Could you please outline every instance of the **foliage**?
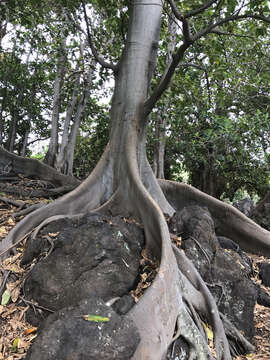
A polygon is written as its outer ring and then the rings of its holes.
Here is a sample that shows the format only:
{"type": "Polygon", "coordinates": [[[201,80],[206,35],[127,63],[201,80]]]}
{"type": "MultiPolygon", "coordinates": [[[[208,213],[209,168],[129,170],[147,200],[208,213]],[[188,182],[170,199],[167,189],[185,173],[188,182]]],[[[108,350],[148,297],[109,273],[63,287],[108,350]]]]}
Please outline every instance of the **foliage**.
{"type": "Polygon", "coordinates": [[[92,107],[89,116],[85,120],[82,126],[81,134],[78,135],[76,145],[74,156],[74,162],[73,166],[75,175],[80,178],[86,178],[96,165],[100,158],[108,142],[109,136],[109,116],[107,107],[97,105],[96,103],[92,103],[92,107]]]}
{"type": "MultiPolygon", "coordinates": [[[[181,175],[185,169],[189,174],[189,181],[203,191],[209,192],[210,176],[215,183],[214,196],[232,197],[237,189],[245,189],[251,193],[258,192],[261,196],[269,183],[269,133],[270,129],[269,114],[269,81],[268,77],[269,59],[268,37],[259,40],[256,33],[254,24],[250,25],[244,24],[241,29],[234,26],[237,36],[222,36],[215,34],[211,35],[195,44],[176,74],[174,83],[155,109],[160,115],[168,118],[166,155],[165,160],[166,171],[166,158],[171,160],[168,173],[171,179],[182,180],[181,175]],[[240,36],[242,30],[250,35],[240,36]],[[203,184],[204,177],[207,184],[203,184]]],[[[149,134],[149,153],[151,153],[153,141],[151,129],[149,134]]]]}

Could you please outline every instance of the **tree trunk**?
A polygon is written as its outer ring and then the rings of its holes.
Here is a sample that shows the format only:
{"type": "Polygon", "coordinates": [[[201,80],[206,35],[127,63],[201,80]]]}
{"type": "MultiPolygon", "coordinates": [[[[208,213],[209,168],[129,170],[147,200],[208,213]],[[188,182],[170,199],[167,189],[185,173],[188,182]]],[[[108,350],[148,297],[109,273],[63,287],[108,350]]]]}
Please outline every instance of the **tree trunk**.
{"type": "Polygon", "coordinates": [[[61,91],[63,83],[65,70],[65,40],[62,40],[59,58],[59,64],[58,62],[56,77],[54,83],[54,89],[52,109],[51,126],[51,131],[49,147],[44,159],[44,163],[53,167],[55,166],[56,157],[58,149],[58,141],[59,121],[59,117],[61,105],[61,91]]]}
{"type": "MultiPolygon", "coordinates": [[[[160,179],[165,179],[164,172],[164,162],[166,142],[166,132],[167,120],[166,111],[169,107],[169,104],[167,100],[165,100],[164,110],[158,115],[156,119],[155,130],[155,141],[156,143],[154,147],[153,166],[155,176],[160,179]]],[[[169,67],[172,61],[172,56],[175,50],[176,46],[176,39],[177,23],[174,15],[171,14],[168,21],[168,28],[169,36],[168,51],[166,59],[166,66],[169,67]]]]}
{"type": "Polygon", "coordinates": [[[83,91],[79,98],[78,88],[79,82],[76,89],[75,87],[74,89],[72,97],[67,113],[65,123],[64,131],[61,145],[59,153],[57,157],[56,165],[56,169],[67,175],[72,176],[73,174],[74,148],[75,149],[76,140],[81,122],[84,109],[85,109],[89,96],[88,96],[90,89],[92,85],[93,71],[96,62],[92,59],[89,68],[85,81],[83,91]],[[69,129],[73,111],[74,111],[76,105],[77,105],[77,109],[73,120],[73,124],[69,132],[69,129]]]}
{"type": "Polygon", "coordinates": [[[30,133],[30,128],[28,128],[25,132],[24,134],[22,146],[20,150],[20,156],[25,157],[26,152],[27,148],[28,140],[30,133]]]}
{"type": "Polygon", "coordinates": [[[1,106],[0,119],[0,146],[4,145],[3,144],[4,136],[4,121],[5,123],[4,117],[3,115],[6,101],[7,97],[7,88],[5,83],[3,90],[3,94],[1,106]]]}
{"type": "MultiPolygon", "coordinates": [[[[156,61],[162,9],[162,0],[137,0],[131,2],[130,22],[127,41],[119,63],[115,71],[115,87],[112,101],[111,116],[110,141],[100,161],[90,176],[72,192],[26,216],[9,234],[1,243],[0,253],[37,226],[52,221],[57,216],[82,214],[90,211],[107,212],[138,218],[144,225],[147,252],[160,261],[158,274],[141,299],[129,312],[140,333],[141,341],[132,358],[134,360],[164,360],[173,339],[174,332],[183,337],[190,346],[190,357],[199,360],[212,359],[206,343],[187,307],[187,303],[195,304],[214,329],[217,360],[230,360],[231,356],[223,325],[216,305],[205,284],[193,266],[182,252],[172,246],[169,232],[164,213],[170,216],[175,212],[174,207],[182,207],[191,202],[208,206],[217,223],[219,229],[248,249],[270,256],[270,245],[269,232],[262,229],[231,206],[223,203],[187,185],[183,185],[163,180],[157,181],[147,160],[145,148],[147,119],[149,105],[147,101],[148,87],[156,61]]],[[[180,58],[191,42],[186,42],[181,48],[180,58]]]]}
{"type": "Polygon", "coordinates": [[[72,97],[67,109],[66,114],[63,133],[60,147],[56,162],[56,169],[62,173],[66,174],[65,167],[66,169],[65,162],[65,158],[66,148],[68,144],[69,133],[71,120],[72,120],[72,115],[74,111],[77,102],[79,89],[80,75],[81,74],[77,74],[74,83],[73,91],[72,93],[72,97]]]}
{"type": "Polygon", "coordinates": [[[11,122],[9,128],[9,133],[6,145],[6,147],[12,154],[14,150],[14,148],[16,136],[17,120],[18,122],[17,113],[16,115],[17,110],[15,108],[14,110],[11,122]]]}
{"type": "Polygon", "coordinates": [[[156,120],[155,129],[155,142],[153,160],[153,170],[156,177],[160,179],[164,179],[165,178],[164,173],[164,158],[165,154],[166,138],[166,118],[162,118],[162,115],[158,115],[156,120]]]}

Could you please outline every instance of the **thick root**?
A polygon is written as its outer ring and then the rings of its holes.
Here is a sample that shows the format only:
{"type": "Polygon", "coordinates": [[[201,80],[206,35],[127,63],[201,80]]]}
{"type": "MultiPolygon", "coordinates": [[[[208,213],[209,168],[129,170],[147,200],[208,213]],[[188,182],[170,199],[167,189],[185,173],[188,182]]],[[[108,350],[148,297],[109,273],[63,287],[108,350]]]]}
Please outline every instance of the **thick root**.
{"type": "Polygon", "coordinates": [[[159,180],[159,183],[167,199],[176,209],[180,210],[191,203],[196,203],[202,206],[206,206],[214,219],[217,233],[227,237],[239,244],[242,249],[253,253],[270,257],[270,232],[262,228],[235,208],[232,206],[214,198],[186,184],[163,180],[159,180]]]}

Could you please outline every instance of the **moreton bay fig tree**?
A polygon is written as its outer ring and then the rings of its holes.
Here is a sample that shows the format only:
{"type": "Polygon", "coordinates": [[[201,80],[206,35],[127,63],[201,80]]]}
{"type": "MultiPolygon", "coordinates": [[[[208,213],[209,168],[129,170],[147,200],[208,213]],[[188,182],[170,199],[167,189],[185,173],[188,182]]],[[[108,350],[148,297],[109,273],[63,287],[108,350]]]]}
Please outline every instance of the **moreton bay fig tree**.
{"type": "MultiPolygon", "coordinates": [[[[244,249],[270,256],[270,234],[233,208],[189,186],[164,180],[157,181],[147,161],[145,147],[148,116],[160,97],[169,85],[175,69],[193,43],[210,33],[232,21],[253,19],[266,22],[270,20],[261,13],[259,5],[253,9],[250,4],[232,2],[208,1],[184,12],[187,7],[181,2],[178,7],[170,0],[166,4],[160,0],[135,0],[129,2],[129,23],[128,32],[120,59],[117,64],[108,63],[96,53],[89,31],[89,41],[97,61],[113,71],[115,78],[115,85],[111,108],[111,122],[109,142],[97,166],[87,179],[70,193],[28,215],[13,229],[1,244],[1,254],[35,227],[63,216],[77,216],[94,210],[138,218],[143,223],[146,240],[146,250],[160,261],[159,271],[151,286],[147,290],[139,301],[129,312],[139,330],[141,341],[132,359],[137,360],[165,360],[168,349],[172,342],[176,330],[176,336],[182,336],[188,343],[190,350],[190,359],[212,359],[206,341],[195,324],[188,307],[201,314],[213,328],[217,360],[231,360],[230,350],[224,328],[229,328],[220,317],[216,304],[202,279],[184,253],[171,244],[170,236],[164,214],[172,217],[176,208],[180,209],[192,202],[207,206],[216,222],[221,233],[237,242],[244,249]],[[164,7],[167,12],[172,11],[177,20],[181,34],[181,40],[156,88],[150,90],[158,52],[161,20],[164,7]],[[197,19],[199,26],[194,25],[197,19]]],[[[252,350],[241,334],[233,331],[246,348],[252,350]]]]}

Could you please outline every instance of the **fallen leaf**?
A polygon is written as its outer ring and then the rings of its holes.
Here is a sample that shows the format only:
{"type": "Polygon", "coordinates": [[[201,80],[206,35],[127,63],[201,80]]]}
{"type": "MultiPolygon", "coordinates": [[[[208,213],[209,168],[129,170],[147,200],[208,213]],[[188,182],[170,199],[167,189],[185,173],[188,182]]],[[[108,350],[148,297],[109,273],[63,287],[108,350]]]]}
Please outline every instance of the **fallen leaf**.
{"type": "Polygon", "coordinates": [[[9,290],[7,288],[2,295],[2,298],[1,305],[5,306],[6,305],[7,305],[11,297],[11,294],[9,290]]]}
{"type": "Polygon", "coordinates": [[[37,331],[37,327],[31,327],[33,328],[28,328],[30,329],[25,330],[24,334],[27,335],[31,334],[37,331]]]}
{"type": "Polygon", "coordinates": [[[83,318],[88,321],[101,322],[108,322],[110,319],[107,317],[105,317],[97,315],[93,315],[89,314],[91,315],[83,315],[83,318]]]}
{"type": "Polygon", "coordinates": [[[15,223],[12,218],[9,218],[8,220],[8,224],[13,225],[15,225],[15,223]]]}
{"type": "Polygon", "coordinates": [[[207,336],[209,340],[213,340],[214,337],[213,332],[208,326],[206,323],[202,322],[202,323],[205,328],[207,336]]]}
{"type": "Polygon", "coordinates": [[[15,338],[12,344],[11,352],[12,351],[13,352],[17,352],[19,341],[20,339],[19,338],[15,338]]]}

